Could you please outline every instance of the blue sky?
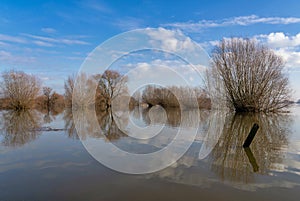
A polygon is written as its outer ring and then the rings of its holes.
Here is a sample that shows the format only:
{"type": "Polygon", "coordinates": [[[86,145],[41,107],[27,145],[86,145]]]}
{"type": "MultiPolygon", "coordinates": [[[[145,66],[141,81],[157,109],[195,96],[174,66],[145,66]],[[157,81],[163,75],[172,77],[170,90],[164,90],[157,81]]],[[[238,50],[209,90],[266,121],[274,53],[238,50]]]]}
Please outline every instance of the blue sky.
{"type": "Polygon", "coordinates": [[[35,74],[42,78],[44,84],[52,86],[56,91],[63,93],[63,83],[67,76],[77,72],[88,53],[104,41],[116,35],[133,29],[151,27],[155,28],[162,27],[171,31],[178,30],[200,44],[209,52],[216,42],[224,37],[245,37],[254,38],[266,44],[283,56],[286,61],[286,68],[291,80],[291,84],[295,92],[294,99],[300,98],[300,4],[298,0],[286,1],[253,1],[239,0],[215,1],[211,0],[195,1],[113,1],[98,1],[94,0],[80,1],[17,1],[11,1],[1,0],[0,5],[0,72],[13,68],[35,74]]]}

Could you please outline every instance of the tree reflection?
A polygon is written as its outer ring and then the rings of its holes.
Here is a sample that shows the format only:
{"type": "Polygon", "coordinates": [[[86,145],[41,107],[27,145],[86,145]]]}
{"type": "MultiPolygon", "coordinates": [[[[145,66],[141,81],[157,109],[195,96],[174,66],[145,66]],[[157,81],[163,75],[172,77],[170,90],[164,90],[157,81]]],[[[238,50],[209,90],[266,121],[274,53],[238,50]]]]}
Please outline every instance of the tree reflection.
{"type": "Polygon", "coordinates": [[[81,136],[78,136],[76,129],[72,111],[71,109],[66,109],[63,118],[65,122],[65,130],[67,131],[68,137],[75,139],[79,139],[79,137],[84,140],[87,137],[97,138],[101,138],[105,136],[105,138],[109,141],[117,140],[122,137],[126,137],[127,135],[122,132],[118,127],[113,117],[112,112],[108,110],[100,111],[97,110],[96,113],[97,122],[92,121],[94,112],[92,109],[84,108],[86,109],[80,108],[85,111],[83,111],[75,112],[78,114],[82,114],[82,116],[76,118],[80,121],[82,120],[82,122],[78,122],[78,128],[80,129],[81,123],[83,126],[85,121],[86,123],[85,132],[81,132],[81,136]]]}
{"type": "MultiPolygon", "coordinates": [[[[114,118],[114,115],[111,113],[113,112],[109,110],[107,111],[97,112],[97,118],[101,131],[101,133],[105,135],[106,140],[111,141],[117,140],[123,137],[127,137],[127,134],[123,133],[119,128],[114,118]]],[[[121,120],[123,125],[127,123],[126,121],[124,124],[124,119],[118,119],[119,121],[121,120]]]]}
{"type": "Polygon", "coordinates": [[[75,139],[79,139],[79,138],[76,131],[75,125],[73,119],[73,117],[72,108],[66,108],[64,112],[64,114],[63,118],[65,122],[65,129],[69,138],[75,139]]]}
{"type": "Polygon", "coordinates": [[[3,112],[3,120],[2,124],[3,134],[4,136],[2,142],[5,146],[9,146],[16,147],[21,146],[31,141],[35,140],[40,133],[38,128],[41,128],[41,119],[39,114],[34,110],[26,110],[16,111],[11,110],[3,112]]]}
{"type": "Polygon", "coordinates": [[[235,115],[227,115],[224,125],[222,135],[211,153],[212,166],[212,170],[217,173],[222,180],[237,181],[241,181],[245,183],[251,182],[254,178],[254,172],[257,172],[261,174],[267,174],[269,170],[278,169],[276,165],[282,163],[283,157],[282,150],[287,146],[288,142],[287,138],[289,131],[290,118],[286,115],[245,114],[237,114],[235,115]],[[242,145],[254,123],[258,123],[260,127],[249,149],[243,149],[242,145]]]}
{"type": "Polygon", "coordinates": [[[208,119],[209,115],[209,110],[180,110],[180,108],[159,108],[155,109],[156,105],[150,109],[148,108],[141,111],[137,109],[133,110],[134,117],[138,117],[138,114],[141,114],[142,116],[143,121],[148,125],[151,123],[156,124],[162,124],[166,123],[168,126],[175,127],[187,128],[197,126],[208,119]],[[163,113],[167,114],[166,115],[166,122],[164,122],[163,113]],[[195,115],[199,115],[199,119],[194,117],[198,117],[195,115]],[[154,110],[155,111],[150,113],[150,110],[154,110]],[[151,113],[151,117],[150,119],[150,115],[151,113]],[[197,121],[200,120],[200,122],[197,121]]]}
{"type": "Polygon", "coordinates": [[[232,186],[245,189],[249,187],[248,183],[259,183],[262,181],[255,181],[255,174],[267,174],[271,171],[282,171],[282,167],[285,150],[288,144],[288,138],[291,119],[288,115],[242,114],[230,114],[225,111],[211,111],[207,119],[200,120],[205,124],[208,123],[207,131],[201,143],[194,143],[182,158],[180,158],[176,163],[161,171],[147,175],[147,178],[157,177],[179,183],[201,186],[209,186],[216,181],[216,176],[221,180],[232,186]],[[246,149],[242,148],[243,143],[252,127],[254,123],[258,123],[260,127],[250,147],[246,149]],[[213,175],[206,171],[206,167],[214,173],[213,175]],[[196,156],[199,152],[200,148],[200,153],[198,159],[196,156]]]}

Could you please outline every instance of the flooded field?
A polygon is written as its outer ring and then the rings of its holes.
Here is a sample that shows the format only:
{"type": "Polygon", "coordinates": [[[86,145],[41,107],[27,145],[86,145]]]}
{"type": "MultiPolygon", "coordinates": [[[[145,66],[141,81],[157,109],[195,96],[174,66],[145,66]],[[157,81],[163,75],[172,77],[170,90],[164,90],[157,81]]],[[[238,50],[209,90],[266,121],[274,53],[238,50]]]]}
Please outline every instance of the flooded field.
{"type": "Polygon", "coordinates": [[[270,200],[300,200],[300,106],[293,106],[289,114],[273,115],[258,114],[248,115],[236,115],[219,111],[201,111],[200,114],[194,111],[183,111],[171,110],[163,111],[159,109],[150,111],[137,108],[130,113],[130,119],[114,118],[111,114],[101,113],[96,116],[102,133],[95,133],[86,128],[86,136],[78,136],[75,127],[71,111],[56,115],[48,114],[42,114],[36,111],[21,112],[1,111],[0,160],[0,200],[7,201],[60,200],[152,200],[270,200]],[[191,127],[198,127],[195,141],[186,153],[175,163],[169,167],[154,173],[138,175],[125,174],[109,169],[94,159],[86,150],[82,143],[86,140],[96,140],[100,146],[108,143],[112,143],[123,150],[137,154],[154,152],[161,149],[170,143],[179,129],[188,133],[191,127]],[[130,131],[133,123],[141,127],[149,126],[148,130],[155,130],[157,126],[164,126],[159,134],[148,140],[138,140],[127,135],[119,129],[130,131]],[[260,127],[254,140],[249,149],[243,149],[242,145],[254,122],[258,123],[260,127]],[[196,121],[195,115],[200,115],[200,122],[196,121]]]}

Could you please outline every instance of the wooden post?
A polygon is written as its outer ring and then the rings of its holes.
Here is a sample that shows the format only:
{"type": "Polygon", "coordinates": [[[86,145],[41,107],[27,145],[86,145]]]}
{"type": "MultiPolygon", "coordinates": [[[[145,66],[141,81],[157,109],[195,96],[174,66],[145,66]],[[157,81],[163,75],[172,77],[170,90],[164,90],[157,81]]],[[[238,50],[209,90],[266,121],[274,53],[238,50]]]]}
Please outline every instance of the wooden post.
{"type": "Polygon", "coordinates": [[[256,123],[255,123],[252,128],[245,141],[243,145],[244,148],[249,147],[253,140],[256,134],[258,129],[259,129],[259,125],[256,123]]]}

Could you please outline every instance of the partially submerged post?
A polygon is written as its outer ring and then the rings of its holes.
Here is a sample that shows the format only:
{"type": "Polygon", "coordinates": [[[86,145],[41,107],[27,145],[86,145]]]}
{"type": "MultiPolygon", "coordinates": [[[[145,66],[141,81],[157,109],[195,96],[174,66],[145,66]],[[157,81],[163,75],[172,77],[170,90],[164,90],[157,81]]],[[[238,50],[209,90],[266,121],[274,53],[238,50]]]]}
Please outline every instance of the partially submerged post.
{"type": "Polygon", "coordinates": [[[250,148],[251,147],[245,147],[244,150],[245,151],[249,161],[252,166],[253,170],[253,172],[257,172],[259,170],[259,166],[258,166],[255,158],[250,148]]]}
{"type": "Polygon", "coordinates": [[[245,141],[243,145],[244,148],[249,147],[253,140],[259,128],[259,125],[256,123],[255,123],[252,128],[245,141]]]}

